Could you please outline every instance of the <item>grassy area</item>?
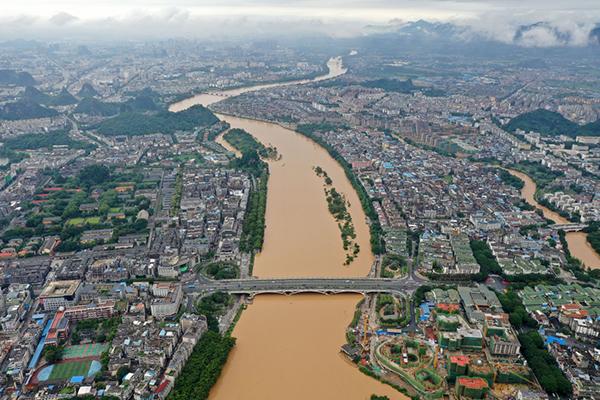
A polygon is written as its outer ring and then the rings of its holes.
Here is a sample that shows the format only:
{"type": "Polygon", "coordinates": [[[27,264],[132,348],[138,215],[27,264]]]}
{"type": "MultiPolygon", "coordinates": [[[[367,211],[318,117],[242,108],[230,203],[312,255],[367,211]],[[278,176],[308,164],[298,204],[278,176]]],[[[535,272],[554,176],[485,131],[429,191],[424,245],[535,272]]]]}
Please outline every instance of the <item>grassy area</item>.
{"type": "Polygon", "coordinates": [[[68,225],[76,226],[91,225],[96,225],[100,224],[101,220],[102,219],[98,216],[93,216],[95,217],[85,217],[87,218],[79,217],[70,219],[65,223],[68,225]]]}
{"type": "Polygon", "coordinates": [[[74,376],[87,376],[88,372],[93,361],[91,360],[85,360],[83,361],[69,361],[54,365],[54,366],[49,377],[49,381],[58,380],[67,380],[74,376]]]}
{"type": "Polygon", "coordinates": [[[386,278],[395,278],[403,276],[408,273],[408,265],[406,260],[403,256],[392,254],[385,254],[382,261],[381,272],[381,277],[386,278]]]}
{"type": "Polygon", "coordinates": [[[200,265],[198,269],[199,271],[204,273],[212,278],[217,280],[224,279],[232,279],[239,278],[240,273],[238,265],[232,262],[218,261],[219,262],[214,262],[204,265],[200,265]]]}

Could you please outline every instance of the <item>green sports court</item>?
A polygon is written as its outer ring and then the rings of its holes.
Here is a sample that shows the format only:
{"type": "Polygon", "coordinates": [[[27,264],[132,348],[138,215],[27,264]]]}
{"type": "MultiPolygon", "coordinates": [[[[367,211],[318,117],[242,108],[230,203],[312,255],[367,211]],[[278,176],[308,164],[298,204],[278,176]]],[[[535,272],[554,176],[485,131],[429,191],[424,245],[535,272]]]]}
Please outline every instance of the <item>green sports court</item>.
{"type": "Polygon", "coordinates": [[[92,343],[88,344],[76,345],[71,346],[67,346],[64,348],[63,359],[65,360],[77,358],[97,357],[101,355],[102,353],[108,349],[108,345],[103,343],[92,343]]]}

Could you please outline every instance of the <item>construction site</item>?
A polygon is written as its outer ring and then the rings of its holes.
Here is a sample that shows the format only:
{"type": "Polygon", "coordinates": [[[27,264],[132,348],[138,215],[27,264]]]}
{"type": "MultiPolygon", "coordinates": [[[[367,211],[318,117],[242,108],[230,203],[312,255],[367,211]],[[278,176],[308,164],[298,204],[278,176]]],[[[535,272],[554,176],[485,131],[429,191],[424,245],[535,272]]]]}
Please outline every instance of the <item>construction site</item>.
{"type": "Polygon", "coordinates": [[[392,385],[405,394],[414,398],[431,399],[443,398],[454,399],[479,399],[548,398],[520,353],[520,344],[506,314],[502,310],[495,294],[481,285],[428,292],[418,310],[418,315],[411,318],[410,308],[401,306],[411,302],[405,298],[393,298],[389,295],[367,295],[359,304],[347,332],[348,343],[342,346],[342,351],[360,367],[362,371],[392,385]],[[395,325],[383,318],[385,306],[393,309],[395,325]]]}

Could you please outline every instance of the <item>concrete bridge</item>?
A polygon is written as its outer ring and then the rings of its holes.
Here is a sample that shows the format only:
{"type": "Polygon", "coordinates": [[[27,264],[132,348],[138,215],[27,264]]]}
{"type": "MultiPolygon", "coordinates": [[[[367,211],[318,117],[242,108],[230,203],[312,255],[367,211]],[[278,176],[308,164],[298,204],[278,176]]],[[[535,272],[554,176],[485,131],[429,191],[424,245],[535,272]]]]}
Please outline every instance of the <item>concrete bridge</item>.
{"type": "Polygon", "coordinates": [[[551,227],[557,230],[562,230],[566,232],[575,232],[580,231],[588,227],[588,225],[587,224],[577,223],[569,223],[567,224],[554,224],[549,227],[551,227]]]}
{"type": "Polygon", "coordinates": [[[235,89],[227,89],[227,90],[221,91],[214,91],[202,93],[200,94],[204,94],[212,96],[222,97],[226,98],[227,97],[231,97],[232,95],[225,92],[228,90],[233,90],[235,89]]]}
{"type": "Polygon", "coordinates": [[[411,295],[422,283],[410,278],[400,279],[370,278],[294,278],[272,279],[259,279],[251,278],[247,279],[219,280],[220,281],[206,279],[199,281],[194,289],[209,292],[215,292],[220,291],[232,294],[244,294],[248,295],[265,294],[281,294],[290,295],[302,293],[314,293],[327,294],[350,293],[366,294],[373,293],[387,293],[411,295]]]}

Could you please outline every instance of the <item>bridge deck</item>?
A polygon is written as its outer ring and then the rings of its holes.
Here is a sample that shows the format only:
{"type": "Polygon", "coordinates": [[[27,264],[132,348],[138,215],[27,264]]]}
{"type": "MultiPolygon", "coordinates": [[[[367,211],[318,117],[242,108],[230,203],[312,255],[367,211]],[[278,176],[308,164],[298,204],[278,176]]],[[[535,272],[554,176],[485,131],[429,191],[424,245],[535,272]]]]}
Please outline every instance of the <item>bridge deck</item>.
{"type": "Polygon", "coordinates": [[[403,279],[399,280],[376,278],[301,278],[287,279],[243,279],[212,281],[206,281],[201,288],[208,291],[221,291],[236,294],[250,294],[273,293],[293,294],[300,293],[370,293],[411,293],[419,287],[420,283],[410,279],[403,279]]]}

